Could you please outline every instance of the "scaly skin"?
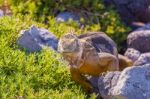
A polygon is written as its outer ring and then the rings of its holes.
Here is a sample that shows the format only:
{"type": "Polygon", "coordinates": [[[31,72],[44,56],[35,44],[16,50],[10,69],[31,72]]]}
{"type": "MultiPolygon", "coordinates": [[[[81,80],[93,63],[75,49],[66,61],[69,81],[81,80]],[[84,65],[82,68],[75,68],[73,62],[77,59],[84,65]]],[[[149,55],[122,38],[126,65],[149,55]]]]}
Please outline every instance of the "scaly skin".
{"type": "MultiPolygon", "coordinates": [[[[98,33],[93,32],[91,33],[83,34],[79,36],[77,36],[73,34],[67,34],[60,38],[60,40],[58,44],[58,50],[69,63],[70,65],[70,70],[72,78],[74,81],[80,84],[84,87],[85,91],[88,92],[92,91],[92,86],[88,81],[84,75],[87,74],[93,76],[98,76],[105,72],[110,71],[114,71],[119,70],[119,65],[118,54],[116,46],[114,42],[108,36],[101,32],[96,32],[98,33]]],[[[120,65],[124,66],[124,65],[128,64],[129,61],[127,60],[122,56],[120,60],[122,61],[120,65]]]]}
{"type": "Polygon", "coordinates": [[[133,62],[134,63],[132,60],[125,56],[119,54],[118,56],[119,62],[119,69],[121,72],[124,68],[128,67],[133,66],[133,62]]]}

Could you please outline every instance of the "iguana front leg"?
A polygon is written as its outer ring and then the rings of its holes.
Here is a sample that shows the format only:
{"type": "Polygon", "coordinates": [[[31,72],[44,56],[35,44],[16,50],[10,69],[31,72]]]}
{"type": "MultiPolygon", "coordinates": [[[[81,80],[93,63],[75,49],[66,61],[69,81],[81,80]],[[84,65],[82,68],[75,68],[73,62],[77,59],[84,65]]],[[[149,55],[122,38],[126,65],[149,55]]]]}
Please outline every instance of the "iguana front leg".
{"type": "Polygon", "coordinates": [[[106,70],[111,71],[119,70],[119,62],[117,57],[109,53],[98,53],[99,58],[99,62],[100,66],[106,66],[103,68],[106,68],[106,70]]]}
{"type": "Polygon", "coordinates": [[[78,83],[81,84],[82,88],[83,86],[85,90],[88,94],[91,90],[92,92],[93,87],[92,86],[88,81],[86,78],[87,77],[85,77],[81,74],[77,68],[70,67],[70,72],[72,77],[72,81],[73,80],[78,83]]]}

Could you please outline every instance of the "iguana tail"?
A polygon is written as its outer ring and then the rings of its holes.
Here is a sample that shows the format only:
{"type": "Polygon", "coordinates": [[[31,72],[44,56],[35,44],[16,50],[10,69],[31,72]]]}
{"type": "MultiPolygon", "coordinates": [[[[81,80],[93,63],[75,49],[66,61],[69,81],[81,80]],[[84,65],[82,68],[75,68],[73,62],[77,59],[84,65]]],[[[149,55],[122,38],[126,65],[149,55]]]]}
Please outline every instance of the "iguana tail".
{"type": "Polygon", "coordinates": [[[121,70],[121,72],[124,68],[128,67],[133,66],[133,61],[127,57],[124,56],[120,54],[118,54],[119,64],[119,70],[121,70]]]}

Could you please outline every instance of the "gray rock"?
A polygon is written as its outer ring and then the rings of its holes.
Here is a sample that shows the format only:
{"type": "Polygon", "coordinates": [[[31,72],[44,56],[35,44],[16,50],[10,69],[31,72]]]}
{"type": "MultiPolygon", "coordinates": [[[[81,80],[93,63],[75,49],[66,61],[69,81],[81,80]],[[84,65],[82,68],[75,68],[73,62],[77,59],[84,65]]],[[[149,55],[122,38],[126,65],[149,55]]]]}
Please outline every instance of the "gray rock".
{"type": "Polygon", "coordinates": [[[144,53],[140,53],[139,51],[132,48],[128,48],[125,53],[124,55],[126,56],[134,62],[134,66],[142,65],[150,63],[150,52],[144,53]]]}
{"type": "Polygon", "coordinates": [[[4,16],[4,14],[3,10],[0,9],[0,17],[4,16]]]}
{"type": "Polygon", "coordinates": [[[100,95],[99,94],[98,83],[99,77],[89,76],[87,78],[89,82],[90,82],[93,88],[92,92],[90,93],[95,93],[97,95],[96,98],[97,99],[102,99],[100,95]]]}
{"type": "Polygon", "coordinates": [[[149,9],[150,4],[150,0],[104,0],[104,4],[105,2],[106,6],[110,6],[111,5],[115,6],[115,7],[119,13],[124,22],[127,22],[125,23],[129,24],[135,21],[150,22],[150,7],[149,9]]]}
{"type": "Polygon", "coordinates": [[[128,48],[133,48],[140,51],[141,53],[150,52],[150,23],[146,25],[145,26],[138,29],[130,33],[127,38],[127,42],[128,48]]]}
{"type": "Polygon", "coordinates": [[[56,17],[56,20],[58,23],[62,22],[66,22],[70,20],[76,21],[78,24],[80,22],[80,18],[77,14],[70,12],[63,12],[59,13],[56,17]]]}
{"type": "Polygon", "coordinates": [[[99,92],[98,89],[98,81],[99,77],[90,76],[86,78],[88,79],[88,80],[91,84],[94,89],[93,92],[98,93],[99,92]]]}
{"type": "Polygon", "coordinates": [[[140,57],[141,53],[137,50],[132,48],[128,48],[125,53],[124,55],[130,59],[134,62],[140,57]]]}
{"type": "Polygon", "coordinates": [[[129,67],[125,69],[121,72],[118,72],[116,75],[116,72],[112,72],[108,73],[104,76],[99,78],[99,92],[102,96],[105,99],[150,99],[150,64],[145,64],[147,65],[137,66],[129,67]]]}
{"type": "Polygon", "coordinates": [[[38,28],[34,26],[31,26],[31,28],[27,30],[22,30],[20,34],[21,35],[18,40],[17,43],[19,45],[24,48],[30,52],[40,51],[41,49],[46,48],[51,48],[55,50],[57,50],[57,47],[58,41],[54,34],[51,33],[47,30],[42,28],[38,28]]]}
{"type": "Polygon", "coordinates": [[[117,71],[115,72],[110,72],[106,73],[106,75],[101,76],[98,81],[99,94],[100,94],[103,99],[114,99],[110,97],[112,97],[111,94],[110,95],[112,89],[117,83],[120,73],[121,72],[117,71]]]}
{"type": "Polygon", "coordinates": [[[129,68],[128,68],[123,71],[119,77],[117,84],[113,89],[111,94],[115,97],[121,98],[124,99],[124,98],[127,99],[149,99],[150,97],[150,64],[142,66],[135,67],[129,68]]]}
{"type": "Polygon", "coordinates": [[[150,64],[150,51],[149,53],[145,53],[141,54],[139,58],[134,62],[134,65],[137,66],[146,64],[150,64]]]}

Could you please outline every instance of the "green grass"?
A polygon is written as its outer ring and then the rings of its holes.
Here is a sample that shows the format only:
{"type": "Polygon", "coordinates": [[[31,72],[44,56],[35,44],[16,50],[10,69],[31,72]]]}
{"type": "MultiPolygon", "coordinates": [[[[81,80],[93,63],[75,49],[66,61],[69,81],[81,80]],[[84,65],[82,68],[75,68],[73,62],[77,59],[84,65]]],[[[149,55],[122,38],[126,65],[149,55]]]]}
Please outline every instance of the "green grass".
{"type": "MultiPolygon", "coordinates": [[[[71,79],[68,67],[67,68],[67,63],[63,61],[60,55],[55,52],[51,50],[44,50],[39,53],[35,53],[29,54],[27,52],[20,50],[16,44],[16,41],[19,35],[18,34],[21,29],[28,29],[31,24],[35,24],[36,26],[48,28],[45,25],[36,23],[31,20],[25,19],[25,21],[21,21],[20,18],[8,17],[3,17],[5,18],[0,18],[0,99],[13,99],[19,97],[23,97],[27,99],[83,99],[86,97],[85,93],[81,90],[80,86],[76,85],[71,79]]],[[[61,34],[57,34],[61,31],[62,26],[60,25],[59,24],[57,30],[52,24],[50,28],[48,29],[50,29],[58,35],[62,35],[65,31],[61,34]]]]}

